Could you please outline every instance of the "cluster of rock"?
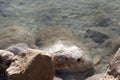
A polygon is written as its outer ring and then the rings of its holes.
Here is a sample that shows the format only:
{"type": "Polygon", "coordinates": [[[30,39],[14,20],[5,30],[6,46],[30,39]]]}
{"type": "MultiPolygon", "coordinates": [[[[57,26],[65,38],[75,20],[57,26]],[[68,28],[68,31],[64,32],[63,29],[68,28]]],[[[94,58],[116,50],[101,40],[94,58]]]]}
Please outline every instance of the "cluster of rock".
{"type": "MultiPolygon", "coordinates": [[[[55,44],[54,45],[47,48],[43,51],[36,49],[32,49],[28,47],[25,43],[22,43],[16,44],[7,48],[4,50],[0,50],[0,74],[4,74],[6,75],[8,80],[68,80],[73,80],[71,79],[79,80],[77,79],[82,80],[118,80],[120,79],[119,64],[120,53],[120,49],[119,49],[114,57],[111,61],[108,69],[105,73],[97,74],[94,75],[85,79],[85,77],[83,78],[73,78],[74,76],[71,74],[70,73],[82,72],[87,70],[93,67],[93,63],[92,62],[81,49],[75,46],[70,46],[64,45],[60,42],[55,44]],[[56,76],[55,78],[55,70],[56,70],[63,73],[62,75],[64,75],[66,72],[70,74],[72,77],[68,76],[68,78],[64,79],[64,77],[62,76],[63,77],[56,76]]],[[[84,76],[86,75],[82,75],[80,76],[84,76]]],[[[83,72],[82,74],[84,74],[83,72]]]]}
{"type": "Polygon", "coordinates": [[[93,64],[91,60],[81,49],[76,46],[70,46],[63,44],[60,42],[55,44],[54,45],[47,48],[43,51],[36,49],[32,49],[28,47],[25,43],[21,43],[13,45],[3,50],[0,50],[0,56],[1,60],[0,61],[1,63],[0,68],[0,73],[3,74],[7,75],[8,80],[52,80],[57,80],[60,78],[58,77],[57,79],[57,77],[54,78],[55,73],[55,70],[58,69],[58,71],[63,72],[70,72],[68,73],[76,72],[80,72],[84,71],[93,67],[93,64]]]}
{"type": "Polygon", "coordinates": [[[53,80],[53,76],[55,71],[55,67],[53,59],[47,54],[44,52],[40,50],[37,50],[28,48],[26,49],[21,47],[21,49],[19,45],[19,43],[16,47],[14,46],[10,46],[12,47],[5,49],[7,50],[0,50],[0,56],[1,60],[0,61],[1,62],[0,69],[0,73],[6,74],[8,79],[9,80],[41,80],[39,79],[44,80],[53,80]],[[11,53],[14,52],[16,53],[11,53]],[[18,45],[19,47],[17,47],[18,45]],[[8,50],[10,51],[7,51],[8,50]]]}
{"type": "Polygon", "coordinates": [[[26,49],[28,50],[24,50],[26,51],[24,55],[24,52],[23,55],[17,58],[18,59],[14,61],[6,71],[6,72],[8,76],[8,80],[40,80],[38,79],[45,80],[53,80],[54,70],[55,70],[54,63],[51,57],[45,54],[42,51],[38,50],[26,49]]]}
{"type": "MultiPolygon", "coordinates": [[[[55,70],[61,73],[62,71],[62,73],[66,72],[73,76],[74,75],[74,76],[78,75],[71,74],[69,73],[78,73],[79,75],[79,72],[87,71],[87,70],[92,68],[93,67],[93,63],[89,56],[87,55],[85,50],[83,50],[75,45],[76,44],[68,44],[64,43],[64,41],[68,43],[68,38],[69,39],[73,38],[71,37],[72,34],[68,34],[62,29],[58,32],[61,33],[61,30],[65,35],[69,36],[67,37],[60,35],[61,37],[59,38],[65,39],[65,40],[61,41],[59,41],[53,44],[42,49],[40,49],[36,42],[38,39],[34,38],[32,34],[21,26],[17,26],[15,25],[13,26],[9,26],[1,30],[0,31],[0,53],[0,58],[1,62],[0,69],[0,74],[5,74],[8,78],[8,80],[10,79],[14,80],[20,80],[22,77],[22,80],[30,80],[34,79],[35,80],[39,79],[46,80],[45,74],[47,74],[49,79],[47,79],[47,80],[51,80],[54,76],[55,70]],[[51,76],[52,74],[52,78],[50,78],[51,76]],[[35,78],[33,77],[38,76],[35,78]],[[36,73],[36,74],[34,73],[35,71],[36,73]],[[39,60],[38,58],[39,56],[39,60]],[[39,77],[38,75],[39,73],[39,77]],[[31,76],[32,75],[34,76],[31,76]],[[31,78],[32,77],[34,78],[31,78]]],[[[60,78],[64,78],[62,77],[56,76],[57,77],[56,79],[60,78]]],[[[44,36],[46,36],[45,33],[44,36]]],[[[52,36],[51,33],[50,36],[52,36]]],[[[72,43],[72,41],[69,42],[72,43]]],[[[69,33],[71,33],[70,31],[69,33]]],[[[0,78],[1,80],[1,76],[0,78]]]]}

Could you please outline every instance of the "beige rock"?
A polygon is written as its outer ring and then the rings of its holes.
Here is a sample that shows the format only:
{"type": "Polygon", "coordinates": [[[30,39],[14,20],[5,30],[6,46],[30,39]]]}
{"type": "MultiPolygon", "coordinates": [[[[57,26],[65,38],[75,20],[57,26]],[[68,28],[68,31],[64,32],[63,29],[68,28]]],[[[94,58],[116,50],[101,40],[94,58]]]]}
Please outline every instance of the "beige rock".
{"type": "Polygon", "coordinates": [[[26,53],[23,53],[26,55],[19,56],[18,55],[17,60],[14,61],[6,71],[8,78],[8,80],[53,80],[54,73],[55,69],[54,63],[50,56],[39,50],[27,49],[26,48],[26,53]]]}
{"type": "Polygon", "coordinates": [[[11,62],[15,60],[15,58],[14,54],[8,51],[4,50],[0,50],[0,73],[5,73],[5,71],[9,66],[11,63],[11,62]]]}
{"type": "Polygon", "coordinates": [[[67,45],[65,44],[60,41],[57,42],[53,45],[45,49],[45,51],[47,51],[54,59],[57,70],[58,68],[60,71],[67,72],[79,72],[84,71],[92,67],[93,65],[92,61],[85,53],[85,52],[78,47],[74,45],[67,45]]]}
{"type": "Polygon", "coordinates": [[[93,60],[94,65],[97,65],[101,60],[101,56],[99,55],[95,55],[92,60],[93,60]]]}
{"type": "Polygon", "coordinates": [[[1,43],[0,48],[5,49],[7,47],[12,45],[13,44],[21,43],[25,43],[32,48],[34,48],[34,43],[35,43],[34,39],[30,33],[29,34],[29,30],[28,32],[24,27],[20,26],[14,26],[16,25],[12,26],[9,26],[4,29],[3,28],[0,32],[1,37],[0,35],[0,45],[1,43]]]}

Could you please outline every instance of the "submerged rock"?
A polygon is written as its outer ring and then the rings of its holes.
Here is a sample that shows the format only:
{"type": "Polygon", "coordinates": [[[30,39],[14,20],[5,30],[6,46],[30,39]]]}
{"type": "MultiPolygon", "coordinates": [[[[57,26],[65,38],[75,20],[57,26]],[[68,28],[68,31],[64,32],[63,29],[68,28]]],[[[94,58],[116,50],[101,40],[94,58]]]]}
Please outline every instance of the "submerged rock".
{"type": "Polygon", "coordinates": [[[38,28],[33,28],[31,32],[33,33],[35,40],[35,42],[36,46],[40,47],[44,47],[48,46],[52,44],[54,44],[54,42],[58,41],[56,40],[61,40],[75,42],[78,40],[76,39],[74,34],[73,34],[71,29],[67,27],[36,27],[38,28]]]}
{"type": "Polygon", "coordinates": [[[23,43],[17,43],[19,44],[14,44],[11,46],[5,49],[6,50],[11,52],[15,54],[13,55],[19,55],[19,54],[24,52],[25,50],[25,49],[29,48],[27,44],[23,43]]]}
{"type": "Polygon", "coordinates": [[[43,52],[39,50],[27,49],[26,48],[26,53],[23,53],[26,55],[22,56],[18,56],[17,58],[18,59],[14,61],[6,71],[8,78],[8,80],[53,80],[54,73],[55,69],[54,63],[51,57],[43,52]]]}
{"type": "Polygon", "coordinates": [[[21,43],[25,43],[29,46],[33,48],[34,48],[34,42],[35,44],[34,39],[32,36],[26,29],[21,26],[8,26],[8,27],[0,31],[0,36],[1,34],[0,39],[0,45],[1,43],[0,48],[5,49],[7,47],[12,45],[13,44],[21,43]]]}
{"type": "Polygon", "coordinates": [[[58,42],[55,44],[45,49],[46,52],[47,50],[48,54],[49,54],[54,58],[55,64],[57,69],[63,72],[79,72],[84,71],[92,67],[93,65],[92,60],[84,53],[86,52],[80,49],[80,48],[74,45],[67,45],[63,43],[61,42],[62,41],[58,42]]]}
{"type": "Polygon", "coordinates": [[[93,40],[94,42],[102,44],[100,43],[102,43],[106,40],[109,39],[109,36],[103,33],[95,31],[89,29],[86,31],[85,38],[89,38],[93,40]]]}

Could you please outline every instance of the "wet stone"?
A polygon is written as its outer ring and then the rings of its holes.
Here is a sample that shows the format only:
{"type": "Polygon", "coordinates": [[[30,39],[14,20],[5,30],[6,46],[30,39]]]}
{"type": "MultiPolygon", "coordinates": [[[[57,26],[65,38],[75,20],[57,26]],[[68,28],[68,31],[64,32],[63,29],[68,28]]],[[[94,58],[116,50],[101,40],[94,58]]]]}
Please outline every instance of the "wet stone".
{"type": "Polygon", "coordinates": [[[86,32],[85,36],[83,37],[88,38],[89,38],[93,40],[95,43],[99,43],[102,44],[105,40],[111,38],[109,36],[103,33],[95,31],[88,29],[86,32]]]}

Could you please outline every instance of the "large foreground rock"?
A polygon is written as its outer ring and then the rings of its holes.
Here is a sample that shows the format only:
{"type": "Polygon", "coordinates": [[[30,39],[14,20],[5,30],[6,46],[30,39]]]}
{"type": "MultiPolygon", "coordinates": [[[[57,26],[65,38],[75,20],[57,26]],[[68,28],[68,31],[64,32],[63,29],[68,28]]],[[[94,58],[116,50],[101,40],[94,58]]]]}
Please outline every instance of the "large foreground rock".
{"type": "Polygon", "coordinates": [[[54,67],[54,63],[51,57],[43,52],[39,50],[28,49],[27,48],[26,53],[22,53],[25,54],[17,57],[17,60],[15,60],[15,63],[14,61],[6,71],[8,78],[8,80],[53,80],[54,72],[55,68],[54,67]]]}
{"type": "Polygon", "coordinates": [[[85,53],[85,51],[84,51],[78,47],[74,45],[70,45],[63,43],[65,42],[59,41],[57,42],[53,45],[45,49],[53,58],[55,62],[56,67],[59,71],[66,72],[79,72],[84,71],[91,68],[92,66],[93,68],[93,64],[92,61],[85,53]]]}

